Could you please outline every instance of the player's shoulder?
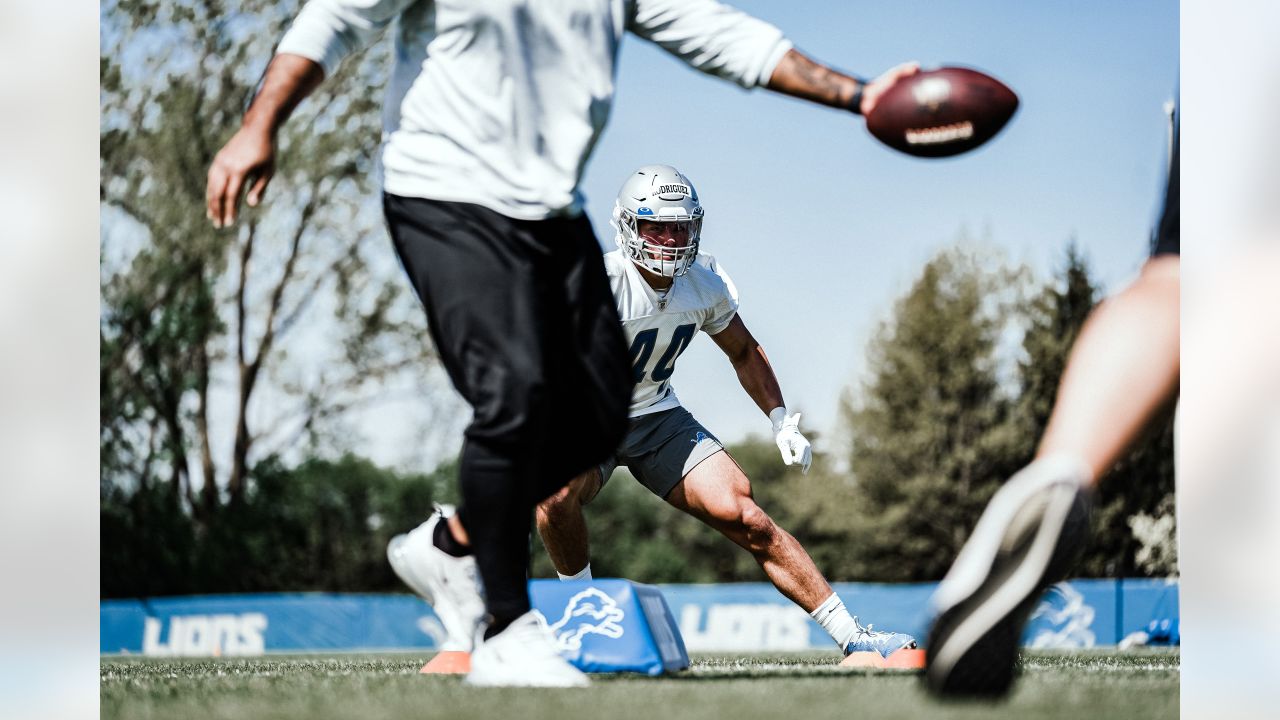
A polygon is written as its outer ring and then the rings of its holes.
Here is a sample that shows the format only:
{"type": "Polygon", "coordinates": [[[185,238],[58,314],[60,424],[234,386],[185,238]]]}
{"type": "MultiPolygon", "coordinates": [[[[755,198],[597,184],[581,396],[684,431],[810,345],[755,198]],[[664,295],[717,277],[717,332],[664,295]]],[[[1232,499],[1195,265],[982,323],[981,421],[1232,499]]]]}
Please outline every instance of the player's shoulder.
{"type": "Polygon", "coordinates": [[[723,266],[713,255],[700,252],[687,274],[693,282],[691,283],[703,296],[718,297],[728,296],[736,301],[737,295],[737,290],[728,273],[723,266]]]}
{"type": "Polygon", "coordinates": [[[707,307],[716,307],[725,304],[737,305],[737,289],[719,261],[712,255],[700,251],[697,258],[681,280],[685,282],[686,291],[696,298],[695,304],[707,307]]]}
{"type": "Polygon", "coordinates": [[[699,252],[690,268],[689,272],[695,276],[704,277],[719,277],[723,269],[715,257],[709,253],[699,252]]]}

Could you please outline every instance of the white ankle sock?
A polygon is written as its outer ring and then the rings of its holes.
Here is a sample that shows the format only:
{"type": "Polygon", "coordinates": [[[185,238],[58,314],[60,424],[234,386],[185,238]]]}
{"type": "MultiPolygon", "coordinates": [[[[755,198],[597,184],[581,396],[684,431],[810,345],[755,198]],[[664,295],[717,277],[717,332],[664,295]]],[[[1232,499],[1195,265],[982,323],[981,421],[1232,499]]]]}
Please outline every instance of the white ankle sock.
{"type": "Polygon", "coordinates": [[[571,575],[566,575],[562,574],[557,571],[557,575],[561,581],[586,580],[592,580],[591,567],[589,561],[584,568],[576,573],[571,575]]]}
{"type": "Polygon", "coordinates": [[[837,594],[833,593],[810,614],[823,628],[842,649],[853,637],[859,627],[837,594]]]}

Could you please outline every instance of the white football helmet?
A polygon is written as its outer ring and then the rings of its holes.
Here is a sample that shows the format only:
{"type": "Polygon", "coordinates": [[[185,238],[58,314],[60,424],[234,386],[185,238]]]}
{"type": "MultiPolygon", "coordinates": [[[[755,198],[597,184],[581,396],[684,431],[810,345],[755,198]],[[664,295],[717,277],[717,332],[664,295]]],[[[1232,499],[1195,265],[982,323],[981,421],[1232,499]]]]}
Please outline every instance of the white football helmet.
{"type": "Polygon", "coordinates": [[[668,277],[678,277],[687,271],[697,257],[703,214],[703,209],[692,183],[674,167],[667,165],[646,165],[633,173],[623,185],[617,197],[611,223],[617,231],[616,240],[619,248],[636,264],[656,274],[668,277]],[[684,238],[679,245],[663,244],[641,234],[638,225],[640,221],[662,223],[668,237],[684,238]]]}

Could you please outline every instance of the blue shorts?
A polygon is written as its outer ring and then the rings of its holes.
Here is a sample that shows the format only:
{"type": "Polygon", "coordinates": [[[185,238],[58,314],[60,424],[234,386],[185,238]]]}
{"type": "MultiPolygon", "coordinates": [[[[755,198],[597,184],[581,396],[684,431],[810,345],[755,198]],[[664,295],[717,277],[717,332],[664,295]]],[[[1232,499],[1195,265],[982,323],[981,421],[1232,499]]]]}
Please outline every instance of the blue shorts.
{"type": "Polygon", "coordinates": [[[682,406],[632,418],[626,437],[614,456],[600,465],[602,488],[617,466],[625,466],[646,487],[657,496],[665,498],[684,476],[705,459],[724,449],[722,444],[682,406]]]}

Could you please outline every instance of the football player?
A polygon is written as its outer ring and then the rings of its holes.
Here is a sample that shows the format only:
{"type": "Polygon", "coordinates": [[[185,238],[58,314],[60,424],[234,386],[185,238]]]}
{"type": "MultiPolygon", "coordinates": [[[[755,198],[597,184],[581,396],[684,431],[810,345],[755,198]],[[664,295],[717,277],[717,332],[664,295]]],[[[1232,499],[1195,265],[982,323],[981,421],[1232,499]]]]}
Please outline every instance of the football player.
{"type": "Polygon", "coordinates": [[[590,579],[588,537],[583,511],[619,465],[626,466],[641,483],[671,505],[700,519],[752,554],[776,588],[812,616],[846,654],[873,651],[885,657],[902,648],[915,648],[915,639],[905,634],[875,631],[850,614],[800,543],[753,501],[750,481],[715,436],[682,406],[671,384],[677,360],[699,331],[705,331],[728,357],[745,391],[771,420],[776,443],[786,465],[799,464],[807,473],[811,460],[810,444],[798,429],[800,413],[790,413],[766,355],[738,314],[738,296],[730,277],[712,256],[699,252],[703,210],[692,182],[672,166],[650,164],[635,171],[620,188],[612,218],[619,249],[605,255],[606,268],[630,349],[634,386],[627,437],[612,458],[578,476],[537,507],[537,526],[559,576],[564,579],[590,579]]]}

